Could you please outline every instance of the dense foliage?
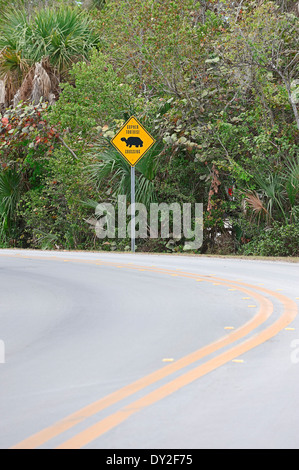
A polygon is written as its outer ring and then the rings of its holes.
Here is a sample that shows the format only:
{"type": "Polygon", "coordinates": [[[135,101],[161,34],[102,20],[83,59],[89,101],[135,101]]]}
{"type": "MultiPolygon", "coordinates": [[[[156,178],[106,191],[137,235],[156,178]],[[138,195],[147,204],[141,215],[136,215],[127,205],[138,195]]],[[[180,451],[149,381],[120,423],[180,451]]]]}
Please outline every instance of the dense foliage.
{"type": "MultiPolygon", "coordinates": [[[[135,115],[158,142],[136,166],[136,192],[138,202],[204,202],[204,243],[199,253],[240,253],[248,255],[299,256],[299,210],[299,162],[298,158],[299,120],[298,2],[289,0],[264,1],[246,0],[173,0],[123,1],[117,0],[72,2],[23,1],[9,2],[0,0],[3,16],[0,22],[0,102],[1,110],[0,139],[0,246],[72,249],[128,249],[129,240],[100,240],[96,238],[94,208],[98,202],[116,202],[118,194],[130,194],[130,168],[108,142],[131,115],[135,115]]],[[[138,250],[165,251],[183,251],[184,240],[147,240],[138,240],[138,250]]]]}

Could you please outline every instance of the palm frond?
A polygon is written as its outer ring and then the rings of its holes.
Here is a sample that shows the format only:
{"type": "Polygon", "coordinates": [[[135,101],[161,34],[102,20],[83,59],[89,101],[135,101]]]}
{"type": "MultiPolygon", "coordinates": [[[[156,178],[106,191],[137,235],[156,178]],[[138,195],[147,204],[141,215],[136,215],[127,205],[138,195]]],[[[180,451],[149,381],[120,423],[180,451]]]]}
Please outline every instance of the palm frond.
{"type": "Polygon", "coordinates": [[[95,30],[95,24],[92,18],[82,9],[65,6],[58,9],[52,8],[46,8],[36,11],[34,15],[28,17],[25,10],[14,10],[4,14],[1,22],[0,45],[0,75],[17,69],[21,73],[21,66],[24,62],[30,66],[48,57],[52,67],[61,74],[68,71],[72,63],[83,59],[87,59],[91,50],[99,46],[100,39],[95,30]]]}
{"type": "Polygon", "coordinates": [[[288,199],[292,208],[294,208],[294,206],[298,205],[299,187],[299,158],[296,159],[298,160],[288,160],[287,163],[287,172],[285,178],[285,187],[288,199]]]}
{"type": "Polygon", "coordinates": [[[263,215],[268,221],[271,217],[271,215],[265,207],[259,195],[256,191],[246,191],[244,192],[245,198],[245,200],[247,204],[252,211],[255,217],[257,217],[259,222],[263,215]]]}
{"type": "Polygon", "coordinates": [[[12,221],[16,215],[16,209],[21,193],[21,175],[14,169],[8,169],[0,172],[0,219],[3,231],[8,231],[10,227],[12,221]]]}
{"type": "Polygon", "coordinates": [[[284,188],[283,179],[281,175],[277,173],[270,173],[267,178],[263,178],[258,175],[254,178],[259,188],[265,195],[267,211],[272,218],[274,210],[278,210],[286,221],[287,217],[283,202],[284,194],[284,188]]]}
{"type": "MultiPolygon", "coordinates": [[[[131,167],[121,155],[113,148],[109,146],[101,140],[96,145],[92,154],[97,156],[98,161],[89,167],[88,171],[91,179],[99,190],[102,186],[106,184],[108,179],[114,196],[125,195],[130,201],[131,191],[131,167]]],[[[154,145],[147,155],[142,158],[136,166],[135,194],[136,202],[142,203],[147,206],[156,199],[154,180],[156,174],[157,164],[157,158],[163,148],[163,144],[159,143],[154,145]]]]}

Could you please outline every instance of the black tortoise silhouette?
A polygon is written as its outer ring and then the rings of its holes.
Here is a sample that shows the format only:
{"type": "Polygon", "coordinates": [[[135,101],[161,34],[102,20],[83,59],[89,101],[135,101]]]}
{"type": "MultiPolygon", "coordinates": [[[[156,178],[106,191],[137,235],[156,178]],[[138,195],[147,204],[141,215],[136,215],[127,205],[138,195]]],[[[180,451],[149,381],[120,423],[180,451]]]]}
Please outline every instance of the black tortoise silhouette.
{"type": "Polygon", "coordinates": [[[130,137],[127,139],[124,137],[120,140],[126,142],[126,146],[131,148],[133,144],[136,147],[143,147],[143,141],[138,137],[130,137]]]}

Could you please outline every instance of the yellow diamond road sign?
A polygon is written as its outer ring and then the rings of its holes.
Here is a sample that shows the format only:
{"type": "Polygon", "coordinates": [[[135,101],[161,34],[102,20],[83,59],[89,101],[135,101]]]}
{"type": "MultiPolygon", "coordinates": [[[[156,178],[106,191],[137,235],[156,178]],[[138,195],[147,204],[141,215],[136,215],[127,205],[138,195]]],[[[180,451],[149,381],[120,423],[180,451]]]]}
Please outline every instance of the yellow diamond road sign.
{"type": "Polygon", "coordinates": [[[124,124],[124,125],[115,136],[111,141],[112,145],[116,148],[127,161],[131,166],[135,166],[137,163],[152,146],[155,142],[155,141],[138,120],[133,116],[124,124]]]}

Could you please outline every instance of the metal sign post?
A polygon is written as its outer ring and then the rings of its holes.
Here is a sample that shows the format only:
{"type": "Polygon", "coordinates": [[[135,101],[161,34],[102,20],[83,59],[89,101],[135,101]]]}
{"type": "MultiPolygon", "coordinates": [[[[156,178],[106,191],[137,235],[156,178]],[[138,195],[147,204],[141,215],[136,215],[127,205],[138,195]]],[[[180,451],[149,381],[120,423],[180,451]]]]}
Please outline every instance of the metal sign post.
{"type": "Polygon", "coordinates": [[[135,252],[135,167],[131,165],[131,250],[134,254],[135,252]]]}
{"type": "Polygon", "coordinates": [[[145,154],[154,144],[155,140],[135,117],[133,115],[122,127],[110,142],[131,166],[131,250],[134,254],[136,248],[135,243],[136,230],[135,229],[135,166],[145,154]]]}

